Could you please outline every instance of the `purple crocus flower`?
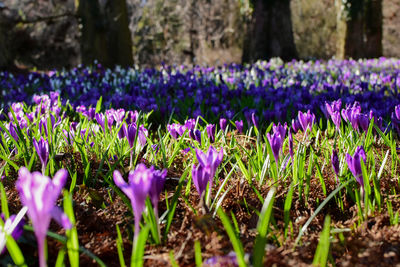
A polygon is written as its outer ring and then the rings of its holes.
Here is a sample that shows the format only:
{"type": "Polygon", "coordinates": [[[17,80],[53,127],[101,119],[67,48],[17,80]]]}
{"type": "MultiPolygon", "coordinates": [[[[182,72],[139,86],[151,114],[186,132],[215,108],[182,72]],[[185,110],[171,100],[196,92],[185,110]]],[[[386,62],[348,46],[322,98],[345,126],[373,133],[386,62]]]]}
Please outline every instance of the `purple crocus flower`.
{"type": "Polygon", "coordinates": [[[159,199],[159,196],[163,189],[167,174],[167,170],[166,169],[160,170],[155,170],[153,166],[150,168],[153,173],[153,176],[149,193],[150,199],[155,210],[156,211],[158,211],[158,207],[157,207],[159,199]]]}
{"type": "Polygon", "coordinates": [[[34,140],[33,138],[33,144],[35,148],[40,160],[42,164],[42,172],[44,175],[45,171],[45,170],[49,156],[49,146],[48,141],[44,140],[44,139],[42,136],[38,143],[35,138],[34,140]]]}
{"type": "Polygon", "coordinates": [[[104,114],[100,113],[96,113],[95,116],[95,118],[97,122],[102,128],[104,133],[105,133],[105,118],[104,114]]]}
{"type": "Polygon", "coordinates": [[[243,131],[243,121],[241,120],[239,121],[235,121],[235,123],[238,133],[242,133],[243,131]]]}
{"type": "MultiPolygon", "coordinates": [[[[379,128],[383,131],[384,131],[383,128],[383,118],[377,115],[375,111],[371,109],[369,113],[369,118],[371,121],[373,117],[374,119],[374,124],[378,126],[378,128],[379,128]]],[[[393,120],[392,123],[394,123],[393,120]]]]}
{"type": "Polygon", "coordinates": [[[293,141],[293,137],[291,132],[291,128],[289,126],[289,131],[288,135],[289,139],[289,151],[292,162],[294,157],[293,141]]]}
{"type": "Polygon", "coordinates": [[[341,120],[341,116],[339,111],[332,111],[334,112],[330,113],[331,118],[336,127],[337,130],[340,131],[341,120]]]}
{"type": "Polygon", "coordinates": [[[113,122],[114,124],[115,116],[114,118],[115,111],[114,109],[111,109],[107,110],[105,114],[106,114],[107,121],[107,125],[111,133],[113,122]]]}
{"type": "Polygon", "coordinates": [[[67,171],[63,169],[59,170],[52,179],[37,172],[30,173],[25,167],[21,167],[19,171],[19,176],[16,183],[16,187],[19,193],[22,204],[28,208],[28,215],[32,222],[38,245],[40,266],[45,267],[46,265],[45,252],[45,241],[47,230],[49,226],[51,218],[53,218],[62,226],[69,230],[72,226],[67,216],[55,205],[65,183],[68,175],[67,171]]]}
{"type": "Polygon", "coordinates": [[[201,143],[201,134],[200,130],[196,129],[197,130],[189,130],[189,135],[192,139],[197,141],[200,145],[201,143]]]}
{"type": "Polygon", "coordinates": [[[337,182],[339,183],[339,179],[338,178],[340,169],[339,168],[339,158],[337,153],[335,149],[333,149],[332,152],[331,161],[332,167],[335,173],[337,178],[337,182]]]}
{"type": "Polygon", "coordinates": [[[148,130],[143,126],[145,125],[140,125],[138,133],[139,133],[138,138],[139,143],[141,146],[142,148],[146,143],[147,142],[148,130]]]}
{"type": "Polygon", "coordinates": [[[42,117],[39,122],[39,129],[41,134],[43,134],[43,132],[46,136],[46,137],[48,136],[47,123],[47,119],[44,117],[42,117]]]}
{"type": "Polygon", "coordinates": [[[325,102],[326,110],[329,115],[332,116],[333,113],[338,112],[340,113],[341,109],[342,103],[341,99],[334,101],[329,104],[330,103],[325,102]]]}
{"type": "Polygon", "coordinates": [[[50,97],[51,105],[57,105],[58,100],[59,96],[59,93],[54,91],[52,92],[50,92],[50,97]]]}
{"type": "Polygon", "coordinates": [[[182,136],[185,132],[187,129],[188,128],[184,125],[181,125],[177,124],[176,130],[179,135],[182,136]]]}
{"type": "Polygon", "coordinates": [[[9,122],[9,123],[6,127],[10,133],[11,136],[17,143],[19,139],[17,132],[17,128],[14,124],[13,122],[9,122]]]}
{"type": "Polygon", "coordinates": [[[274,156],[277,167],[278,167],[279,153],[281,151],[283,143],[283,139],[280,134],[281,133],[276,132],[271,135],[268,133],[267,132],[267,137],[274,156]]]}
{"type": "Polygon", "coordinates": [[[136,123],[138,119],[139,115],[138,111],[134,110],[136,111],[128,111],[127,113],[127,117],[126,121],[131,124],[132,123],[136,123]]]}
{"type": "Polygon", "coordinates": [[[86,107],[84,105],[80,105],[75,108],[76,112],[83,114],[85,117],[86,115],[86,107]]]}
{"type": "Polygon", "coordinates": [[[342,116],[345,121],[351,123],[352,127],[356,130],[359,131],[359,122],[358,118],[360,113],[361,115],[361,107],[358,102],[356,102],[351,106],[349,105],[346,107],[347,108],[342,110],[342,116]]]}
{"type": "Polygon", "coordinates": [[[194,184],[201,198],[203,193],[206,188],[207,184],[209,181],[210,174],[207,171],[200,163],[197,167],[195,166],[197,165],[193,164],[192,169],[192,176],[194,184]]]}
{"type": "Polygon", "coordinates": [[[358,146],[355,151],[353,157],[349,154],[347,152],[346,156],[346,160],[349,168],[356,180],[360,185],[363,194],[364,190],[364,184],[362,171],[361,164],[361,160],[363,160],[365,164],[366,162],[366,154],[363,147],[362,146],[358,146]]]}
{"type": "Polygon", "coordinates": [[[251,114],[251,116],[252,122],[255,127],[258,128],[258,118],[254,112],[251,114]]]}
{"type": "Polygon", "coordinates": [[[169,124],[167,125],[167,129],[173,138],[176,139],[178,138],[178,131],[180,130],[181,126],[180,124],[174,123],[173,124],[169,124]]]}
{"type": "Polygon", "coordinates": [[[88,119],[88,120],[92,120],[95,119],[96,109],[92,107],[90,107],[86,115],[88,119]]]}
{"type": "Polygon", "coordinates": [[[208,124],[206,127],[206,131],[211,143],[214,143],[215,141],[215,125],[213,124],[208,124]]]}
{"type": "Polygon", "coordinates": [[[115,111],[113,115],[114,117],[115,122],[116,120],[117,125],[120,125],[122,123],[125,116],[125,110],[123,109],[119,109],[115,111]]]}
{"type": "Polygon", "coordinates": [[[137,166],[135,170],[129,172],[128,183],[126,183],[118,170],[115,170],[113,174],[114,182],[127,196],[130,199],[134,215],[135,220],[135,224],[134,243],[136,243],[140,228],[140,222],[143,212],[145,208],[145,202],[148,195],[150,191],[153,177],[153,171],[141,163],[137,166]]]}
{"type": "Polygon", "coordinates": [[[127,138],[130,148],[133,148],[135,137],[136,137],[137,127],[135,123],[131,123],[133,124],[129,124],[126,128],[123,129],[127,132],[125,132],[125,137],[127,138]]]}
{"type": "Polygon", "coordinates": [[[360,128],[365,132],[367,132],[369,127],[370,120],[368,116],[364,114],[357,114],[356,119],[357,117],[357,123],[359,127],[360,128]]]}
{"type": "Polygon", "coordinates": [[[397,131],[398,135],[400,135],[400,105],[396,105],[398,106],[395,106],[395,110],[392,114],[391,117],[393,126],[394,126],[397,131]]]}
{"type": "Polygon", "coordinates": [[[280,134],[282,139],[285,139],[287,128],[287,123],[286,123],[282,126],[280,122],[279,121],[278,125],[273,124],[272,131],[273,129],[273,133],[278,133],[280,134]]]}
{"type": "Polygon", "coordinates": [[[124,123],[122,123],[120,130],[118,132],[118,137],[120,140],[124,138],[125,137],[126,129],[126,124],[124,123]]]}
{"type": "Polygon", "coordinates": [[[218,267],[223,266],[238,267],[239,265],[237,261],[237,258],[236,253],[232,252],[230,252],[230,253],[224,256],[214,256],[205,260],[202,266],[205,267],[218,267]]]}
{"type": "Polygon", "coordinates": [[[220,118],[219,124],[221,129],[225,132],[225,130],[227,126],[227,120],[224,118],[220,118]]]}
{"type": "Polygon", "coordinates": [[[295,134],[300,130],[301,126],[298,120],[296,119],[292,119],[292,123],[291,126],[295,134]]]}
{"type": "Polygon", "coordinates": [[[302,129],[304,133],[309,129],[312,130],[312,127],[314,123],[315,119],[315,115],[309,110],[308,109],[307,113],[304,113],[300,111],[298,113],[298,119],[302,129]]]}
{"type": "Polygon", "coordinates": [[[354,114],[361,113],[361,107],[359,103],[358,102],[354,102],[351,106],[351,104],[347,104],[345,109],[344,109],[341,111],[343,119],[347,122],[351,122],[351,118],[354,117],[354,114]]]}
{"type": "Polygon", "coordinates": [[[189,119],[185,121],[185,125],[186,129],[190,130],[194,130],[196,122],[197,121],[193,118],[189,119]]]}
{"type": "Polygon", "coordinates": [[[212,185],[215,174],[218,167],[222,161],[224,153],[222,149],[218,152],[214,147],[210,146],[207,152],[207,154],[200,150],[196,148],[196,154],[199,164],[197,167],[193,164],[192,175],[193,179],[196,189],[201,197],[205,189],[208,182],[210,182],[210,188],[212,188],[212,185]]]}

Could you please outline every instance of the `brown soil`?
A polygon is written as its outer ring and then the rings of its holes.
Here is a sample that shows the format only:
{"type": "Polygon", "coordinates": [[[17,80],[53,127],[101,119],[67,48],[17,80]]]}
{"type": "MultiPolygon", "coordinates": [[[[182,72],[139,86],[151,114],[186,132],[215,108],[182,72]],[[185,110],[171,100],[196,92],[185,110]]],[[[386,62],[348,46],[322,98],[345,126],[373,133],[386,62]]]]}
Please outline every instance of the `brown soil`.
{"type": "MultiPolygon", "coordinates": [[[[265,261],[265,266],[307,266],[312,264],[315,251],[323,225],[325,215],[330,214],[332,219],[331,228],[350,229],[341,235],[335,233],[331,247],[331,254],[336,266],[392,266],[400,263],[400,226],[390,226],[389,218],[385,203],[380,210],[371,215],[361,224],[357,214],[357,207],[353,200],[342,189],[343,211],[337,204],[334,197],[322,210],[311,223],[298,246],[293,249],[299,230],[326,197],[323,192],[318,177],[311,177],[308,197],[298,195],[295,189],[290,215],[291,223],[287,240],[284,239],[284,203],[289,187],[290,178],[276,184],[276,194],[273,213],[274,218],[268,238],[265,261]]],[[[112,189],[97,185],[95,189],[79,185],[73,195],[75,215],[80,244],[104,261],[107,266],[120,266],[116,246],[116,225],[119,225],[123,239],[125,261],[129,264],[132,242],[132,233],[133,217],[127,206],[112,189]]],[[[145,266],[169,266],[170,251],[174,252],[176,261],[182,266],[194,266],[194,243],[197,239],[201,245],[203,260],[215,256],[227,254],[233,250],[231,243],[218,217],[213,218],[211,214],[202,215],[200,211],[196,215],[192,208],[199,210],[199,196],[193,185],[188,197],[184,197],[186,187],[183,187],[171,228],[162,245],[147,244],[145,254],[145,266]]],[[[222,205],[226,214],[235,214],[240,230],[240,238],[247,253],[251,254],[255,239],[258,216],[255,211],[260,211],[262,206],[252,187],[246,182],[241,182],[244,178],[234,174],[230,183],[232,187],[222,205]]],[[[400,207],[399,195],[393,195],[393,190],[400,191],[398,181],[391,177],[390,170],[386,170],[380,182],[381,191],[385,200],[390,193],[394,212],[398,211],[400,207]]],[[[20,244],[29,266],[35,266],[37,256],[35,239],[32,233],[25,231],[24,242],[20,244]]],[[[4,181],[11,213],[16,213],[21,207],[14,183],[16,177],[8,177],[4,181]]],[[[49,266],[53,266],[58,253],[64,246],[58,241],[48,238],[49,258],[49,266]]],[[[323,170],[328,195],[337,187],[330,165],[323,170]]],[[[177,181],[167,178],[166,186],[168,199],[171,199],[176,189],[177,181]]],[[[80,266],[98,266],[93,260],[86,255],[80,254],[80,266]]],[[[178,177],[183,173],[178,162],[168,173],[168,177],[178,177]]],[[[255,186],[264,199],[271,187],[266,185],[262,187],[255,186]]],[[[162,193],[159,205],[160,215],[166,210],[165,195],[162,193]]],[[[62,235],[66,234],[56,223],[52,222],[51,230],[62,235]]],[[[98,162],[92,158],[94,171],[98,169],[98,162]]],[[[388,149],[376,147],[379,153],[388,149]]],[[[161,232],[164,232],[165,225],[161,225],[161,232]]],[[[78,171],[78,177],[84,174],[78,171]]]]}

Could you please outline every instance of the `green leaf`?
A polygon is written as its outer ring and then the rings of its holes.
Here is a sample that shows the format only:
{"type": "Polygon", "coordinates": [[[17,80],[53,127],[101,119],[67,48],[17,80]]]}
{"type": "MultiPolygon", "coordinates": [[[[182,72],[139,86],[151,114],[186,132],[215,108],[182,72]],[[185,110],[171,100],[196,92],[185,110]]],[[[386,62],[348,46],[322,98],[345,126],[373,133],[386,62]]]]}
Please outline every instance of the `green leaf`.
{"type": "Polygon", "coordinates": [[[73,226],[71,229],[66,230],[67,242],[66,241],[68,252],[69,260],[71,267],[79,267],[79,243],[77,230],[75,224],[75,218],[73,210],[72,199],[71,195],[70,194],[67,190],[64,190],[64,201],[63,203],[64,211],[73,226]]]}
{"type": "Polygon", "coordinates": [[[63,249],[61,249],[58,254],[55,265],[55,267],[63,267],[65,266],[64,262],[65,254],[65,250],[63,249]]]}
{"type": "Polygon", "coordinates": [[[265,247],[267,240],[266,236],[268,231],[269,223],[271,218],[274,199],[276,189],[273,186],[268,193],[266,198],[265,198],[264,202],[258,222],[257,227],[258,234],[256,238],[253,253],[253,263],[255,267],[259,267],[263,266],[263,259],[265,252],[265,247]]]}
{"type": "Polygon", "coordinates": [[[284,228],[285,234],[285,238],[287,237],[289,221],[290,221],[290,211],[292,203],[294,189],[294,185],[293,182],[290,186],[288,193],[285,199],[284,208],[284,224],[285,224],[284,228]]]}
{"type": "Polygon", "coordinates": [[[116,239],[118,255],[120,264],[121,267],[126,267],[126,266],[123,253],[123,242],[120,230],[118,224],[116,225],[117,233],[117,241],[116,239]]]}
{"type": "Polygon", "coordinates": [[[233,247],[236,254],[237,260],[240,267],[247,267],[244,257],[244,251],[243,246],[241,242],[237,236],[233,227],[231,224],[229,219],[227,215],[223,212],[221,208],[217,209],[217,213],[228,235],[233,247]]]}
{"type": "Polygon", "coordinates": [[[313,262],[313,265],[317,265],[322,267],[326,267],[328,259],[330,250],[330,226],[331,220],[329,215],[328,214],[325,218],[324,227],[321,233],[319,242],[316,251],[313,262]]]}
{"type": "Polygon", "coordinates": [[[6,243],[7,249],[12,259],[17,266],[26,267],[27,267],[23,254],[20,249],[18,245],[11,235],[7,235],[6,237],[7,239],[6,243]]]}
{"type": "Polygon", "coordinates": [[[202,266],[202,262],[201,247],[200,243],[197,239],[194,244],[195,258],[195,262],[197,267],[201,267],[202,266]]]}
{"type": "Polygon", "coordinates": [[[171,250],[169,254],[170,259],[170,263],[172,267],[179,267],[179,264],[176,262],[173,250],[171,250]]]}
{"type": "Polygon", "coordinates": [[[98,113],[101,111],[102,101],[102,96],[100,96],[99,100],[97,102],[95,112],[98,113]]]}
{"type": "Polygon", "coordinates": [[[147,225],[141,229],[138,238],[134,243],[133,253],[131,259],[131,267],[139,267],[143,266],[143,257],[147,238],[148,238],[150,228],[147,225]]]}
{"type": "Polygon", "coordinates": [[[1,210],[5,217],[5,219],[7,219],[11,216],[9,214],[8,203],[6,193],[4,187],[2,183],[0,183],[1,201],[1,210]]]}

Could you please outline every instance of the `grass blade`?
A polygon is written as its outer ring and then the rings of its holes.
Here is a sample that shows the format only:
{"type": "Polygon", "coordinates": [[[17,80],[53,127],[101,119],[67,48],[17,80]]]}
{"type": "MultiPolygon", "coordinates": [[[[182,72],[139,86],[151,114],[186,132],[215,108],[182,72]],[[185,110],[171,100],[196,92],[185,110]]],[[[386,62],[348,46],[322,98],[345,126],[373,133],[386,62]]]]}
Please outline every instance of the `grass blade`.
{"type": "Polygon", "coordinates": [[[239,266],[239,267],[243,267],[247,266],[245,261],[244,258],[244,251],[243,246],[241,242],[237,236],[233,227],[231,224],[229,219],[227,215],[223,212],[221,208],[217,210],[217,213],[228,235],[233,247],[236,254],[237,259],[239,266]]]}
{"type": "Polygon", "coordinates": [[[258,234],[255,242],[253,254],[253,262],[255,267],[259,267],[263,266],[263,259],[265,252],[265,247],[267,240],[266,236],[268,231],[269,223],[271,218],[274,199],[276,189],[273,186],[268,193],[263,205],[260,216],[258,222],[257,228],[258,234]]]}

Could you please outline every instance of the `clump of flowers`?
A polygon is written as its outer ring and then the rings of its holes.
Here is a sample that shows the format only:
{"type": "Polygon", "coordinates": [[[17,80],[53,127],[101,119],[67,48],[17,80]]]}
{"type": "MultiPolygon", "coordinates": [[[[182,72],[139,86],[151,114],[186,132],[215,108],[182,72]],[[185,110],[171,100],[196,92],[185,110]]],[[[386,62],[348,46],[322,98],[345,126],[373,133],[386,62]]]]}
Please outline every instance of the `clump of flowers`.
{"type": "Polygon", "coordinates": [[[37,172],[30,173],[28,169],[22,167],[19,171],[19,176],[16,183],[16,187],[19,193],[22,204],[28,208],[27,213],[32,222],[38,245],[40,267],[46,267],[45,250],[46,235],[50,222],[51,218],[53,218],[62,226],[69,230],[72,226],[68,218],[59,207],[55,206],[57,200],[67,179],[68,174],[66,170],[62,169],[58,171],[52,179],[37,172]]]}
{"type": "Polygon", "coordinates": [[[365,164],[366,162],[366,154],[364,149],[362,146],[358,146],[355,151],[353,156],[347,153],[346,156],[346,160],[349,168],[356,180],[360,185],[361,190],[361,194],[363,197],[364,193],[364,183],[361,165],[361,160],[363,160],[365,164]]]}
{"type": "Polygon", "coordinates": [[[159,196],[162,190],[166,178],[167,172],[166,170],[158,171],[153,168],[155,167],[148,168],[143,164],[139,164],[134,171],[130,171],[128,178],[128,183],[125,182],[121,174],[118,170],[115,170],[113,174],[114,182],[127,196],[130,199],[134,215],[135,220],[135,224],[134,243],[136,243],[139,234],[140,228],[140,222],[142,215],[143,210],[144,212],[146,198],[149,196],[152,203],[155,208],[155,213],[159,210],[155,207],[157,207],[159,196]]]}
{"type": "Polygon", "coordinates": [[[208,183],[211,190],[213,181],[216,171],[218,167],[222,161],[224,153],[222,149],[218,152],[214,147],[210,146],[206,154],[201,150],[196,148],[196,153],[197,159],[199,163],[197,166],[193,164],[192,171],[192,176],[194,184],[200,196],[201,200],[204,198],[204,193],[208,183]]]}

